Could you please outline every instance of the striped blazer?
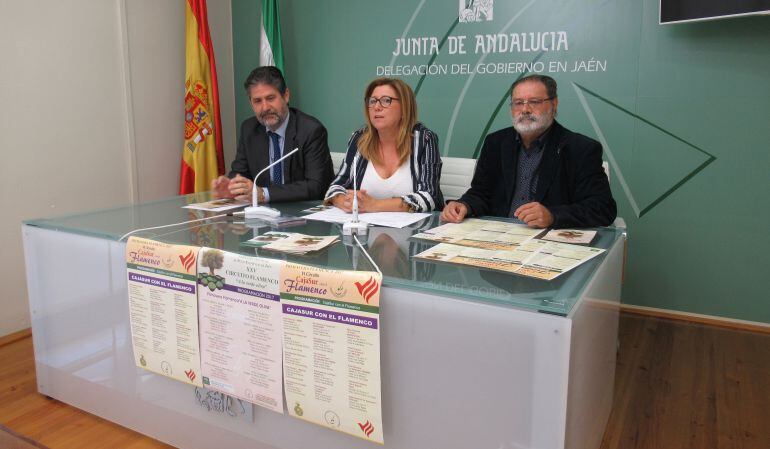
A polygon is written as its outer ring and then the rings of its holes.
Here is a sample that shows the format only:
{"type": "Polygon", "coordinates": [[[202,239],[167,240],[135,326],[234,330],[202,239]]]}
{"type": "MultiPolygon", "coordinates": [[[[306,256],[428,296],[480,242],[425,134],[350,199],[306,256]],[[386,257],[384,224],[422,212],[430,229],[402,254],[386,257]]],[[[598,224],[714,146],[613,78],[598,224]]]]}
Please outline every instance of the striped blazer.
{"type": "MultiPolygon", "coordinates": [[[[414,142],[412,152],[409,158],[412,182],[412,192],[401,198],[417,212],[426,212],[443,209],[444,203],[439,183],[441,173],[442,163],[438,147],[438,139],[436,134],[418,122],[413,129],[413,136],[414,142]]],[[[364,127],[353,133],[348,143],[346,154],[338,173],[326,193],[324,201],[328,202],[334,196],[345,193],[347,189],[353,189],[352,171],[351,166],[356,163],[357,187],[361,185],[368,162],[358,151],[357,143],[364,131],[364,127]]]]}

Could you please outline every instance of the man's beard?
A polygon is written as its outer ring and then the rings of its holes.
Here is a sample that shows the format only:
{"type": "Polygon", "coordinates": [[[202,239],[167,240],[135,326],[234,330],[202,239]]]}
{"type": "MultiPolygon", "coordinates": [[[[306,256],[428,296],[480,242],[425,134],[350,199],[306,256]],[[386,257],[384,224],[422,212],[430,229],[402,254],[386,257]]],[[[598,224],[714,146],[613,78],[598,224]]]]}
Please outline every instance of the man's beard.
{"type": "Polygon", "coordinates": [[[269,111],[257,116],[258,122],[265,127],[270,128],[274,130],[278,128],[282,124],[285,117],[281,117],[277,111],[269,111]]]}
{"type": "Polygon", "coordinates": [[[554,119],[553,115],[549,111],[541,114],[529,113],[523,113],[514,118],[513,125],[516,131],[521,134],[531,134],[543,132],[550,127],[554,119]]]}

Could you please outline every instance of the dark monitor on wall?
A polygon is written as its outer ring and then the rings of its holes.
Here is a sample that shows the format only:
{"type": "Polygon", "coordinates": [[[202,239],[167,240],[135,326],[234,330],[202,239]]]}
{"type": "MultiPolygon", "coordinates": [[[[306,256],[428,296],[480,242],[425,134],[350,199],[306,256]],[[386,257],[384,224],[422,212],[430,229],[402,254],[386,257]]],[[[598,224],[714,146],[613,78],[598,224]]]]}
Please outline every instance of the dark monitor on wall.
{"type": "Polygon", "coordinates": [[[749,15],[770,14],[770,0],[660,0],[660,24],[665,24],[696,21],[711,20],[736,17],[749,15]]]}

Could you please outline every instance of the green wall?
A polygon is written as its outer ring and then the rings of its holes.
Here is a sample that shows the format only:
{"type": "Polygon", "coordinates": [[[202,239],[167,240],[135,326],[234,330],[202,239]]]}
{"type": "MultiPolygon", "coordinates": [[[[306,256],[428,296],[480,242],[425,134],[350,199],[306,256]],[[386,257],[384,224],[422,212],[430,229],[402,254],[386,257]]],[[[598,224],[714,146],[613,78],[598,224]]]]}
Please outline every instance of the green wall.
{"type": "MultiPolygon", "coordinates": [[[[362,99],[364,86],[377,75],[378,67],[434,65],[436,70],[447,69],[447,74],[400,76],[416,89],[422,122],[438,133],[443,155],[473,157],[486,133],[511,124],[505,98],[508,86],[521,74],[516,64],[541,63],[540,70],[559,81],[559,120],[567,127],[602,141],[611,167],[611,186],[630,233],[623,299],[624,303],[770,323],[770,302],[762,281],[769,277],[770,157],[770,16],[663,26],[657,24],[658,0],[495,0],[493,20],[458,24],[458,0],[333,0],[283,0],[280,5],[287,73],[293,104],[322,120],[329,130],[331,151],[342,151],[350,133],[363,124],[362,99]],[[551,51],[519,51],[500,53],[476,51],[474,35],[515,34],[521,39],[530,32],[564,32],[567,45],[551,51]],[[437,55],[393,56],[395,38],[406,37],[435,37],[442,45],[437,55]],[[502,64],[504,73],[452,73],[453,67],[502,64]],[[446,36],[465,36],[466,54],[450,54],[446,36]]],[[[232,0],[236,85],[240,86],[248,71],[258,64],[259,2],[232,0]]],[[[237,116],[240,121],[251,114],[244,96],[237,98],[237,116]]]]}

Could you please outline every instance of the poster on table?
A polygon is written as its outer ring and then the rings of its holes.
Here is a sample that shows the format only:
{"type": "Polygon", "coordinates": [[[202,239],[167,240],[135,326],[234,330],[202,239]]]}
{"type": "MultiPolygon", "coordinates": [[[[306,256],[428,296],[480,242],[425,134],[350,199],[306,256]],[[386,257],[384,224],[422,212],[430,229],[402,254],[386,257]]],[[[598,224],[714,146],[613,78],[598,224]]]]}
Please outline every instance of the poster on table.
{"type": "Polygon", "coordinates": [[[380,334],[379,301],[381,286],[381,274],[370,272],[331,270],[290,263],[286,263],[281,272],[281,298],[283,314],[283,345],[284,385],[289,415],[371,441],[383,444],[380,368],[380,334]]]}
{"type": "Polygon", "coordinates": [[[431,241],[478,248],[488,250],[509,250],[528,242],[544,231],[540,229],[534,229],[522,224],[500,221],[471,218],[459,223],[447,223],[412,236],[413,239],[431,241]]]}
{"type": "Polygon", "coordinates": [[[192,385],[201,386],[196,283],[196,263],[198,248],[193,246],[169,244],[142,238],[130,237],[126,247],[129,307],[133,350],[136,365],[143,368],[192,385]]]}
{"type": "Polygon", "coordinates": [[[446,262],[506,272],[550,281],[575,268],[599,255],[603,254],[606,250],[597,248],[540,240],[531,240],[517,246],[510,250],[492,250],[447,243],[441,243],[413,257],[434,262],[446,262]]]}
{"type": "Polygon", "coordinates": [[[203,383],[206,387],[247,401],[283,414],[282,375],[282,319],[279,287],[280,269],[283,262],[263,258],[251,257],[209,248],[201,248],[198,260],[199,301],[201,360],[203,383]]]}

